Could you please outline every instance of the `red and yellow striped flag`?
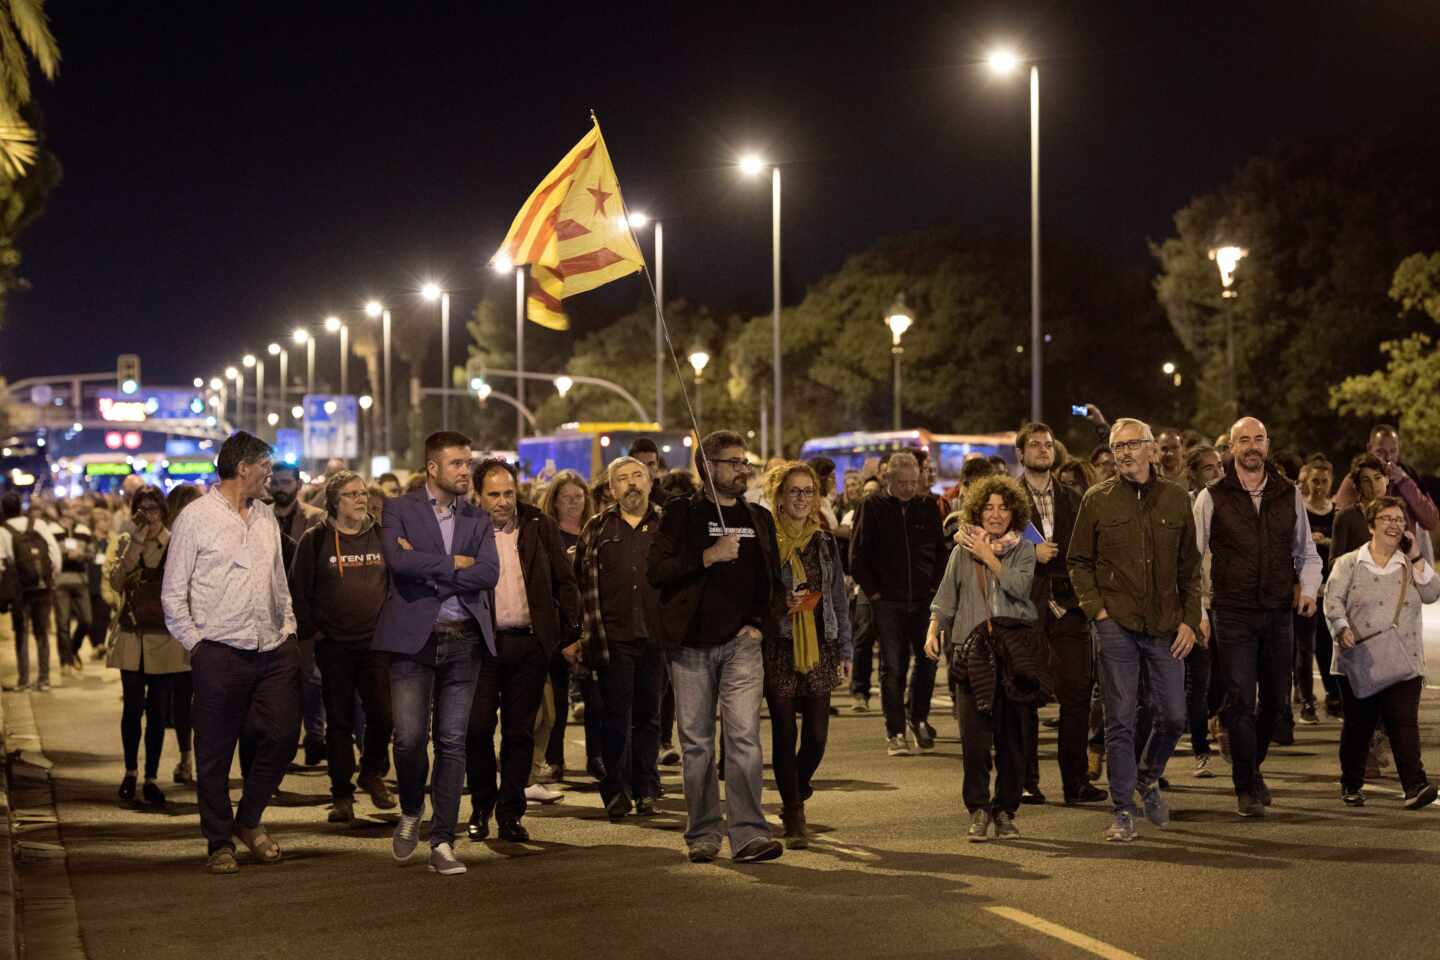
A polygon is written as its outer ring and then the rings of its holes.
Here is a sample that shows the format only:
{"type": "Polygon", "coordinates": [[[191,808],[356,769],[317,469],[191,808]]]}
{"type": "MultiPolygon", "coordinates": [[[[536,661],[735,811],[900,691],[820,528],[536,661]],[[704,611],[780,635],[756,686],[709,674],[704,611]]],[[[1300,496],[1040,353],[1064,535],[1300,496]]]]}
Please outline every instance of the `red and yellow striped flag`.
{"type": "Polygon", "coordinates": [[[592,129],[541,182],[517,214],[508,233],[491,262],[508,261],[515,265],[531,265],[527,296],[527,316],[531,321],[558,331],[569,327],[560,301],[643,269],[645,263],[628,223],[616,175],[596,120],[592,129]]]}

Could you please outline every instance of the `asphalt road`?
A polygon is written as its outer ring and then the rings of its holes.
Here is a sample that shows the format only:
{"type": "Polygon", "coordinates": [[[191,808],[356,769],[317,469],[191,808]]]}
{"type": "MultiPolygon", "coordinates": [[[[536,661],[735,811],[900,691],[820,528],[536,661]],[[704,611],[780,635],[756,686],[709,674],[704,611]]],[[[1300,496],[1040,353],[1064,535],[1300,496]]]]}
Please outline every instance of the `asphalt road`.
{"type": "MultiPolygon", "coordinates": [[[[33,720],[50,771],[74,912],[29,902],[50,880],[21,864],[32,956],[224,958],[435,955],[531,958],[724,955],[1040,958],[1440,957],[1440,812],[1402,812],[1395,779],[1379,780],[1362,810],[1342,807],[1336,788],[1338,721],[1299,729],[1296,746],[1276,749],[1266,770],[1277,803],[1263,822],[1236,818],[1225,765],[1216,779],[1196,780],[1184,748],[1171,767],[1173,824],[1163,832],[1142,821],[1140,841],[1120,846],[1103,843],[1104,808],[1021,807],[1019,841],[978,845],[965,842],[957,732],[943,705],[935,711],[941,740],[931,755],[886,758],[879,714],[837,716],[808,816],[819,835],[810,849],[764,865],[690,865],[683,856],[679,778],[669,771],[658,817],[611,825],[583,774],[559,805],[530,811],[531,845],[459,842],[469,874],[445,879],[427,872],[422,857],[401,868],[388,857],[392,815],[360,802],[361,825],[341,832],[326,823],[327,781],[320,768],[289,775],[266,819],[286,861],[266,868],[243,859],[239,877],[215,879],[204,872],[194,793],[169,784],[174,738],[161,767],[170,805],[163,813],[123,806],[114,797],[120,777],[118,674],[92,664],[84,677],[46,694],[4,695],[7,717],[33,720]],[[64,932],[34,927],[76,924],[83,953],[66,952],[64,932]]],[[[1427,690],[1421,717],[1426,760],[1440,770],[1440,690],[1427,690]]],[[[1041,750],[1045,791],[1059,797],[1052,730],[1045,729],[1041,750]]],[[[767,782],[767,808],[778,822],[778,796],[767,782]]],[[[572,740],[569,759],[578,767],[584,750],[572,740]]],[[[30,812],[34,830],[46,830],[43,814],[30,812]]]]}

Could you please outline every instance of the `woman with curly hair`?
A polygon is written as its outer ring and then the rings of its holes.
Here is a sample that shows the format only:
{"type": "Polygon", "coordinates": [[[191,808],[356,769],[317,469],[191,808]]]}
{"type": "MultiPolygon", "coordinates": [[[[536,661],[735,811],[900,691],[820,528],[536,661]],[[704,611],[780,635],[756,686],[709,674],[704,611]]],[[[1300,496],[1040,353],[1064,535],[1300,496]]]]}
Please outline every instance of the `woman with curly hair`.
{"type": "Polygon", "coordinates": [[[566,469],[557,473],[543,492],[538,505],[542,511],[556,521],[568,553],[573,558],[580,532],[587,520],[597,512],[591,489],[583,477],[575,471],[566,469]]]}
{"type": "MultiPolygon", "coordinates": [[[[975,629],[995,617],[1035,623],[1038,614],[1030,598],[1036,563],[1035,546],[1020,535],[1029,518],[1027,499],[1018,482],[1006,475],[992,475],[975,482],[967,492],[959,538],[932,604],[932,616],[926,643],[926,655],[938,660],[942,651],[963,643],[975,629]]],[[[964,759],[963,796],[971,821],[967,837],[974,843],[994,838],[1009,839],[1020,836],[1012,821],[1020,803],[1026,764],[1024,706],[1009,702],[997,657],[990,710],[983,714],[968,678],[961,678],[955,685],[964,759]],[[992,752],[996,778],[994,793],[990,783],[992,752]]]]}
{"type": "Polygon", "coordinates": [[[789,849],[803,849],[808,845],[804,804],[813,792],[811,782],[826,748],[831,692],[842,677],[848,683],[853,653],[847,593],[839,549],[834,536],[822,528],[820,507],[821,485],[813,468],[801,461],[778,463],[765,474],[764,490],[774,508],[782,579],[787,589],[787,616],[780,619],[778,635],[763,638],[765,694],[772,724],[772,767],[783,804],[784,841],[789,849]],[[797,753],[797,714],[801,717],[797,753]]]}

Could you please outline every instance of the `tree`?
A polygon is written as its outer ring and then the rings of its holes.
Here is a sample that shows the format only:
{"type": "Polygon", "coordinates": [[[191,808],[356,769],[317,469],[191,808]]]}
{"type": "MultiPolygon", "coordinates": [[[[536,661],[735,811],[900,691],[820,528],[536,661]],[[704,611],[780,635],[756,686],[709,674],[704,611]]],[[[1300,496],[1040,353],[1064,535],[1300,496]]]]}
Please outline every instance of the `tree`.
{"type": "MultiPolygon", "coordinates": [[[[1440,462],[1440,407],[1434,400],[1440,393],[1440,354],[1433,349],[1433,337],[1420,331],[1403,338],[1381,342],[1379,350],[1388,359],[1384,368],[1367,374],[1348,377],[1330,390],[1329,405],[1343,415],[1372,418],[1394,418],[1404,438],[1406,458],[1433,467],[1440,462]]],[[[1395,272],[1389,295],[1401,308],[1402,314],[1423,314],[1435,323],[1440,323],[1440,253],[1407,256],[1395,272]]]]}
{"type": "Polygon", "coordinates": [[[35,162],[38,153],[36,132],[22,113],[31,101],[29,59],[33,59],[45,78],[53,81],[59,70],[60,52],[49,27],[43,0],[0,0],[0,180],[18,181],[35,162]]]}
{"type": "Polygon", "coordinates": [[[1248,162],[1221,189],[1193,200],[1175,215],[1176,235],[1151,249],[1161,265],[1154,292],[1200,375],[1197,425],[1212,433],[1227,427],[1226,318],[1233,319],[1239,413],[1260,416],[1278,445],[1332,452],[1363,440],[1340,432],[1328,404],[1330,386],[1357,372],[1381,342],[1408,332],[1385,298],[1393,267],[1405,253],[1440,245],[1440,136],[1426,133],[1361,140],[1284,144],[1248,162]],[[1222,299],[1219,276],[1208,250],[1223,244],[1238,244],[1250,251],[1237,270],[1234,299],[1222,299]]]}

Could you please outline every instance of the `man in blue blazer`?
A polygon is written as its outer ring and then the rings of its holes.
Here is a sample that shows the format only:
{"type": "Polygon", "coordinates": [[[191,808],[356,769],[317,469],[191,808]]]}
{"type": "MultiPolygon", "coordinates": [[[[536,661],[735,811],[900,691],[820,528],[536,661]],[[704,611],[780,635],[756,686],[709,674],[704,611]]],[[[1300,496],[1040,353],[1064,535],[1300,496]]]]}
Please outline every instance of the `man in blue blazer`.
{"type": "Polygon", "coordinates": [[[499,577],[499,562],[490,517],[469,502],[471,442],[464,434],[444,430],[428,436],[425,445],[426,485],[385,503],[382,524],[382,549],[391,580],[371,648],[390,653],[396,768],[402,812],[393,837],[393,856],[402,863],[415,851],[423,811],[428,762],[427,741],[433,696],[436,758],[431,790],[432,804],[430,869],[445,876],[467,871],[454,854],[455,829],[465,773],[467,727],[481,661],[481,644],[495,654],[492,593],[499,577]]]}

